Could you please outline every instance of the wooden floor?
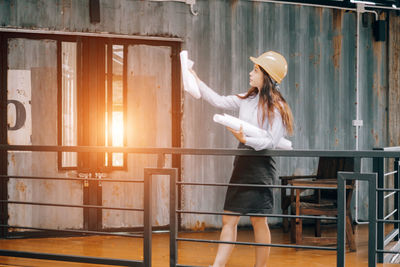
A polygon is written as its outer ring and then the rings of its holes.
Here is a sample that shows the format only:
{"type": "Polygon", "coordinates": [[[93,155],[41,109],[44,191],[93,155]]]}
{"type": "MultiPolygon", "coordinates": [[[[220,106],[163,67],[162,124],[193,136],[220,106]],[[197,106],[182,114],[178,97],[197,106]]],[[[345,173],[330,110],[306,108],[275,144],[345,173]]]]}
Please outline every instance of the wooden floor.
{"type": "MultiPolygon", "coordinates": [[[[80,255],[139,260],[142,259],[142,239],[135,238],[102,236],[91,236],[89,237],[51,238],[0,240],[0,249],[4,249],[37,252],[44,252],[61,254],[80,255]]],[[[316,267],[336,266],[336,252],[332,251],[304,250],[299,250],[283,248],[272,248],[269,265],[274,267],[285,266],[297,267],[304,266],[316,267]]],[[[202,266],[207,266],[212,263],[218,245],[213,244],[186,242],[179,242],[178,255],[179,264],[202,266]]],[[[367,245],[368,233],[366,225],[358,225],[356,229],[357,252],[346,253],[346,266],[358,267],[367,266],[367,245]]],[[[169,266],[169,241],[167,233],[153,234],[153,266],[160,267],[169,266]]],[[[87,264],[47,261],[7,257],[0,257],[0,266],[85,266],[89,267],[95,265],[87,264]]],[[[234,250],[231,258],[227,266],[232,267],[249,267],[254,265],[254,247],[237,245],[234,250]]],[[[181,233],[180,237],[211,239],[218,239],[219,231],[202,233],[181,233]]],[[[282,233],[281,229],[272,229],[272,243],[289,243],[289,235],[282,233]]],[[[238,235],[238,241],[253,241],[253,235],[252,230],[239,230],[238,235]]],[[[400,266],[392,264],[377,264],[381,267],[400,266]]],[[[335,232],[328,229],[324,232],[335,232]]],[[[311,228],[305,230],[310,232],[311,228]]]]}

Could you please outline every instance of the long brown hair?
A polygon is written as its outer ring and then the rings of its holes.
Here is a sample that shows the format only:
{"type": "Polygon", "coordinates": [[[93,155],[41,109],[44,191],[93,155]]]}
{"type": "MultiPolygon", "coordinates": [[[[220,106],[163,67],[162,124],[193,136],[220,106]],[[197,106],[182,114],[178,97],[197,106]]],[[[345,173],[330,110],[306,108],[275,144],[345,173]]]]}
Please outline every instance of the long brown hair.
{"type": "MultiPolygon", "coordinates": [[[[263,74],[263,85],[260,92],[259,99],[258,108],[262,110],[261,125],[264,123],[266,115],[267,115],[269,123],[271,126],[274,119],[274,109],[276,108],[280,113],[282,118],[283,124],[285,127],[286,131],[290,136],[293,132],[293,115],[291,110],[285,99],[277,89],[277,85],[276,84],[265,70],[260,66],[259,67],[263,74]]],[[[257,87],[251,87],[248,91],[244,96],[237,95],[239,98],[244,99],[257,94],[259,90],[257,87]]]]}

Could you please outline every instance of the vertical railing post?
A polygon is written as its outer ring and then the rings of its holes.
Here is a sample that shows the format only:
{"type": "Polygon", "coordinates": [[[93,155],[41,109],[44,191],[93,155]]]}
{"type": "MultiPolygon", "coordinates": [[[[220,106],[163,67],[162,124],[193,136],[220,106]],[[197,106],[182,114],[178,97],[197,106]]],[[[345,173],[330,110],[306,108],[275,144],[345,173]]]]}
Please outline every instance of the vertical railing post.
{"type": "Polygon", "coordinates": [[[337,205],[337,213],[338,211],[337,218],[337,267],[343,267],[345,264],[345,237],[346,204],[346,181],[343,175],[338,171],[337,205]]]}
{"type": "MultiPolygon", "coordinates": [[[[394,179],[394,187],[395,189],[399,189],[400,188],[400,184],[399,165],[399,158],[395,158],[394,163],[394,172],[395,170],[394,179]]],[[[400,205],[400,193],[399,191],[395,193],[394,202],[394,209],[397,210],[397,211],[394,216],[394,220],[400,220],[400,209],[399,211],[400,205]]],[[[398,234],[396,236],[394,240],[396,241],[400,240],[400,223],[395,223],[393,228],[398,230],[398,234]]]]}
{"type": "MultiPolygon", "coordinates": [[[[384,182],[384,158],[373,158],[373,172],[377,173],[377,184],[378,188],[383,188],[385,187],[384,182]]],[[[377,215],[379,219],[384,219],[385,216],[384,211],[385,213],[384,204],[384,191],[378,191],[377,202],[377,215]]],[[[377,227],[377,247],[380,251],[384,249],[384,242],[385,236],[384,229],[384,225],[383,223],[379,223],[377,227]]],[[[384,259],[384,257],[383,253],[378,253],[378,255],[377,259],[378,263],[383,263],[384,259]]]]}
{"type": "Polygon", "coordinates": [[[152,208],[152,194],[151,190],[152,186],[152,175],[149,170],[145,169],[144,172],[144,234],[143,249],[144,267],[151,267],[152,265],[152,208]]]}
{"type": "Polygon", "coordinates": [[[170,252],[170,266],[176,267],[177,261],[177,232],[178,228],[177,223],[177,200],[176,183],[178,175],[178,170],[175,168],[145,168],[144,171],[144,243],[143,247],[144,259],[144,267],[151,267],[152,262],[151,260],[152,254],[151,249],[152,251],[152,175],[169,175],[170,181],[170,252]]]}
{"type": "MultiPolygon", "coordinates": [[[[376,199],[377,191],[376,193],[377,185],[377,174],[372,174],[368,180],[369,182],[369,208],[368,212],[369,216],[369,227],[368,258],[368,267],[376,267],[377,259],[377,252],[376,254],[377,246],[377,197],[376,199]]],[[[380,253],[378,254],[384,255],[380,253]]]]}
{"type": "Polygon", "coordinates": [[[367,173],[345,172],[338,172],[338,228],[337,261],[337,266],[344,266],[345,262],[345,215],[345,204],[346,180],[364,180],[368,181],[369,193],[368,212],[369,226],[368,253],[368,267],[376,267],[377,259],[376,255],[377,245],[377,199],[376,195],[377,181],[377,173],[367,173]]]}
{"type": "Polygon", "coordinates": [[[176,189],[176,183],[178,174],[177,169],[173,169],[173,171],[171,175],[170,176],[170,265],[171,267],[175,267],[177,263],[177,241],[176,241],[178,229],[177,222],[177,212],[176,214],[177,207],[177,203],[176,198],[177,200],[176,189]]]}

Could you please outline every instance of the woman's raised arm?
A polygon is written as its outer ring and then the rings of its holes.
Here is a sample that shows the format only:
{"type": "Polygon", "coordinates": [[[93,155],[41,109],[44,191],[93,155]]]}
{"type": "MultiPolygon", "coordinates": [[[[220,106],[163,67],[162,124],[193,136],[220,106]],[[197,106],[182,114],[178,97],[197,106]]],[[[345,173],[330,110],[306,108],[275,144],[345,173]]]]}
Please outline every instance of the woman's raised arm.
{"type": "Polygon", "coordinates": [[[217,94],[214,90],[209,87],[197,76],[196,72],[191,69],[190,70],[191,72],[196,78],[202,98],[208,102],[212,105],[216,107],[225,109],[230,110],[236,110],[240,108],[240,103],[242,99],[235,95],[223,96],[217,94]]]}

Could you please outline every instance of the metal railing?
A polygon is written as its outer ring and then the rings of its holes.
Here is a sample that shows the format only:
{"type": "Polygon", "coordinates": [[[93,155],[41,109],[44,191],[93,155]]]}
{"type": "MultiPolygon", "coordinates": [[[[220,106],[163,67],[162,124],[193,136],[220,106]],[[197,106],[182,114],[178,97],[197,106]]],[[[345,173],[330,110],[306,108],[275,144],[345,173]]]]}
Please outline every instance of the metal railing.
{"type": "MultiPolygon", "coordinates": [[[[355,179],[369,181],[369,232],[368,267],[376,266],[378,256],[383,253],[400,253],[381,249],[377,246],[381,234],[377,229],[377,225],[384,223],[393,223],[399,227],[398,212],[391,214],[397,216],[393,221],[387,218],[377,217],[377,193],[391,191],[398,201],[399,183],[394,184],[395,188],[387,189],[383,187],[377,188],[379,173],[361,173],[361,158],[373,158],[381,161],[386,158],[395,158],[397,162],[397,181],[398,179],[398,159],[400,155],[400,149],[356,151],[301,150],[280,150],[254,151],[239,149],[196,149],[174,148],[122,148],[100,147],[72,147],[50,146],[16,146],[0,145],[0,151],[44,151],[55,152],[59,151],[68,152],[105,152],[143,154],[158,154],[158,161],[157,168],[144,168],[144,181],[132,180],[101,179],[102,182],[144,182],[144,209],[134,209],[119,207],[110,207],[87,205],[76,205],[11,201],[4,199],[0,199],[0,205],[15,204],[43,205],[69,207],[105,209],[117,209],[144,212],[144,235],[124,235],[122,236],[143,237],[143,261],[113,259],[81,256],[6,250],[0,250],[0,256],[7,256],[78,262],[127,266],[152,266],[151,259],[152,235],[152,198],[151,189],[152,175],[168,175],[170,179],[170,266],[185,266],[177,263],[178,255],[177,242],[198,242],[277,247],[286,248],[299,248],[337,251],[337,266],[345,266],[345,248],[346,190],[345,185],[347,180],[355,179]],[[270,244],[246,242],[229,242],[214,240],[183,238],[178,236],[178,214],[198,214],[221,215],[226,213],[220,212],[177,210],[177,187],[182,185],[191,186],[234,186],[300,189],[333,189],[329,187],[324,187],[268,185],[214,183],[191,183],[178,181],[178,170],[174,168],[164,168],[162,162],[166,154],[179,155],[248,156],[304,157],[353,157],[355,163],[354,172],[338,172],[337,199],[338,207],[338,217],[300,215],[268,214],[245,214],[249,216],[300,218],[337,220],[337,247],[328,247],[282,244],[270,244]]],[[[5,179],[13,178],[24,179],[43,179],[84,180],[88,179],[21,176],[10,176],[3,174],[0,178],[5,179]]],[[[120,234],[78,230],[62,230],[25,227],[27,229],[32,229],[58,231],[67,231],[79,233],[116,235],[120,234]]],[[[5,224],[1,224],[0,227],[15,227],[5,224]]],[[[228,215],[243,215],[234,213],[228,215]]]]}
{"type": "MultiPolygon", "coordinates": [[[[382,158],[373,158],[373,172],[377,173],[377,250],[378,254],[377,259],[378,263],[392,263],[396,261],[400,254],[396,254],[400,251],[400,233],[399,229],[400,223],[400,192],[399,188],[400,183],[399,168],[399,156],[394,158],[393,163],[393,170],[387,169],[391,162],[382,158]],[[393,229],[385,236],[385,229],[387,224],[393,224],[393,229]],[[393,205],[393,209],[390,209],[390,200],[392,200],[393,205]],[[390,243],[391,249],[386,249],[390,243]],[[389,186],[394,186],[391,188],[387,187],[389,186]]],[[[396,148],[382,148],[378,150],[389,151],[396,151],[396,148]]]]}

